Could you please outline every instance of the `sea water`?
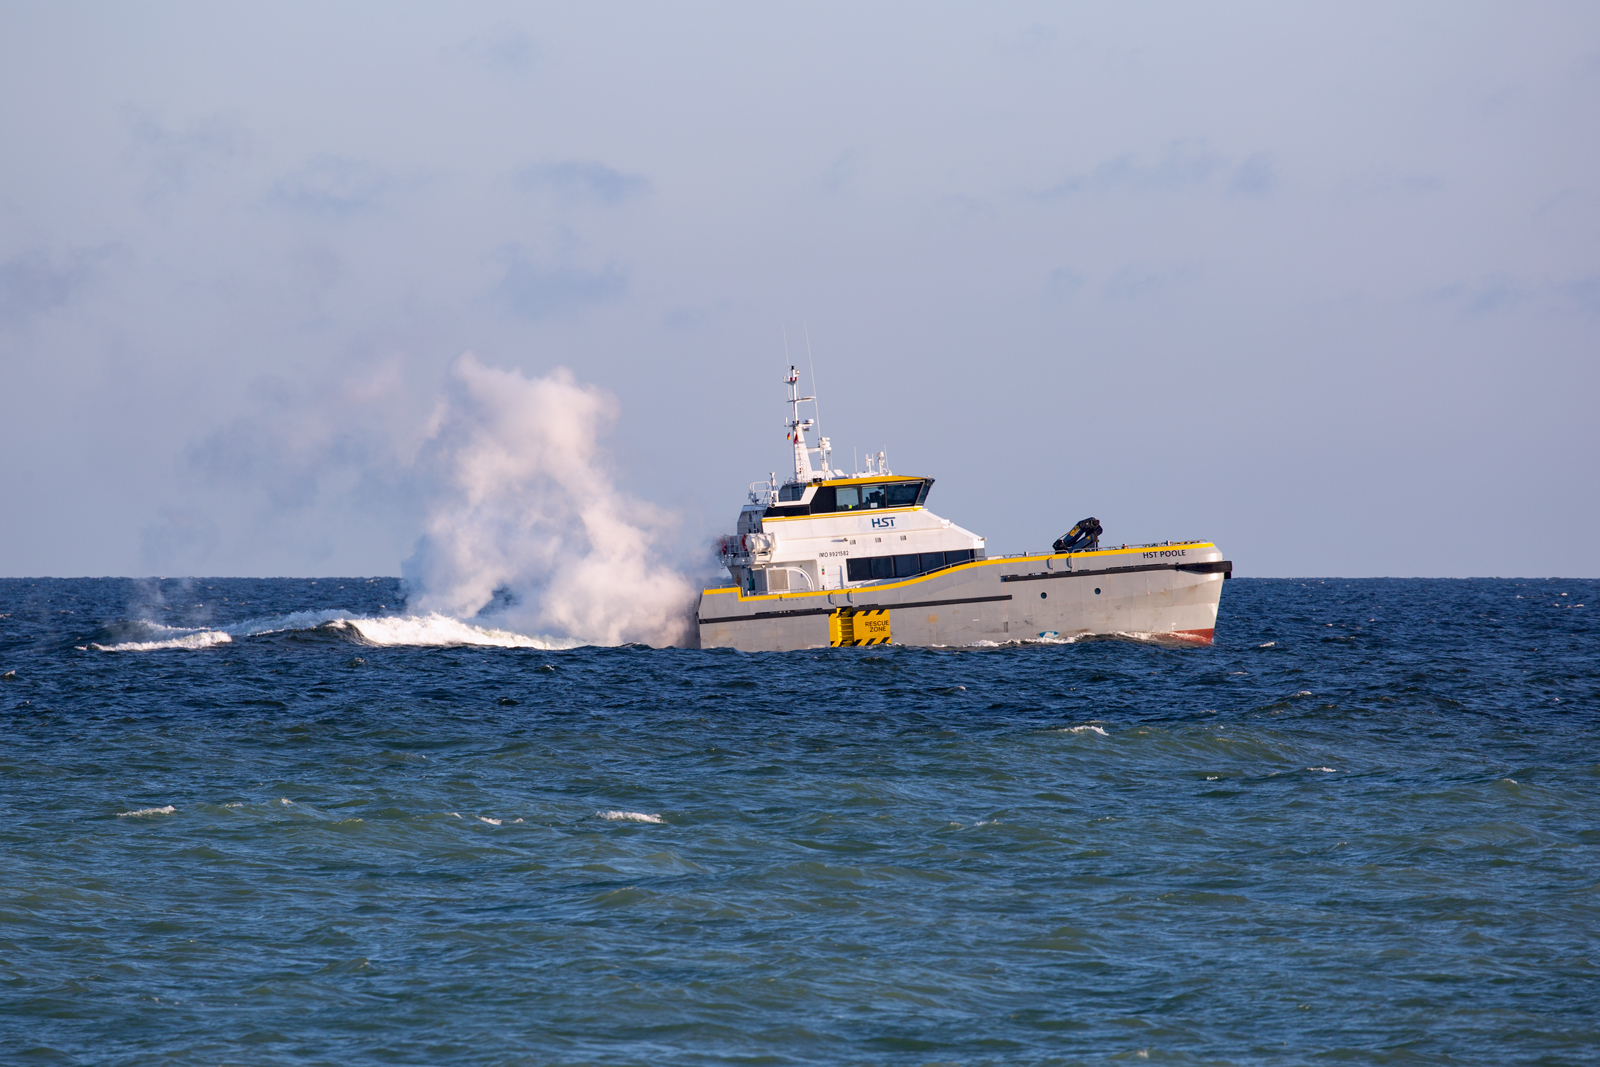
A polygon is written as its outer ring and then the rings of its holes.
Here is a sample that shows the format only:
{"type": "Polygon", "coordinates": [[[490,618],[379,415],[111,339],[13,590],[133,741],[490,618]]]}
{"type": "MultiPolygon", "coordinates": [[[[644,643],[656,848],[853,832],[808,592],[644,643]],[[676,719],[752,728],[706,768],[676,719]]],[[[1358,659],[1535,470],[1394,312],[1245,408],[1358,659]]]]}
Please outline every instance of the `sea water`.
{"type": "Polygon", "coordinates": [[[1600,582],[1572,580],[1234,580],[1226,583],[1214,646],[1181,650],[1116,639],[970,650],[885,647],[768,654],[652,648],[565,648],[479,620],[410,617],[393,579],[132,581],[0,581],[0,1062],[38,1064],[560,1064],[1595,1063],[1600,1052],[1600,582]]]}

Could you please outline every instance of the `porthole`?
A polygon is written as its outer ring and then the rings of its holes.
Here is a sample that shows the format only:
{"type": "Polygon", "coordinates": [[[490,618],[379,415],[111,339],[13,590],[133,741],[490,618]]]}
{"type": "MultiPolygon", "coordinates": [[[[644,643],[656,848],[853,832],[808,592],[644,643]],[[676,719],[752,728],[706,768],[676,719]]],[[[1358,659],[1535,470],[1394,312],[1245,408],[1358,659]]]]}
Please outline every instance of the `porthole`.
{"type": "Polygon", "coordinates": [[[1101,593],[1101,589],[1097,587],[1094,591],[1095,595],[1100,595],[1101,593]]]}
{"type": "Polygon", "coordinates": [[[1047,598],[1047,593],[1045,592],[1041,592],[1040,594],[1040,598],[1043,599],[1047,598]]]}

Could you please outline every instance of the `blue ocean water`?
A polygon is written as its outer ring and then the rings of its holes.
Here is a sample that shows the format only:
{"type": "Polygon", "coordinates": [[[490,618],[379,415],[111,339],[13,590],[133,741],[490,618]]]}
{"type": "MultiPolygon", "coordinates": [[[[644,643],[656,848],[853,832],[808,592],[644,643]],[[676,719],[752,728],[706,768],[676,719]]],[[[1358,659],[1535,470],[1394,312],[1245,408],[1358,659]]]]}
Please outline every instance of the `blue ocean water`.
{"type": "Polygon", "coordinates": [[[403,620],[403,593],[391,579],[137,581],[0,580],[0,1061],[36,1064],[998,1064],[1183,1063],[1579,1064],[1600,1059],[1600,581],[1229,581],[1213,647],[1181,650],[1115,640],[978,650],[850,649],[789,653],[419,644],[464,638],[403,620]]]}

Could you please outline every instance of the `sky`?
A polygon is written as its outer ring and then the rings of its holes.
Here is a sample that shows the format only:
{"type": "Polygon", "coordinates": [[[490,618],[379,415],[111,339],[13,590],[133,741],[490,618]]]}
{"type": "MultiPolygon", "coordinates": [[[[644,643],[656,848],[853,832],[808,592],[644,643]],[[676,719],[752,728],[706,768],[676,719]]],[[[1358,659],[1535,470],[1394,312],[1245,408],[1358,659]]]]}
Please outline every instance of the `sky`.
{"type": "Polygon", "coordinates": [[[1600,576],[1590,541],[1600,522],[1600,5],[1452,3],[980,5],[19,4],[0,5],[0,485],[0,575],[398,575],[454,498],[437,487],[441,426],[459,426],[467,387],[582,397],[595,421],[594,481],[665,567],[704,570],[713,537],[731,531],[748,483],[787,468],[782,377],[797,362],[841,465],[882,448],[895,472],[936,477],[930,508],[987,538],[990,553],[1043,549],[1080,517],[1098,516],[1111,542],[1212,539],[1245,576],[1600,576]]]}

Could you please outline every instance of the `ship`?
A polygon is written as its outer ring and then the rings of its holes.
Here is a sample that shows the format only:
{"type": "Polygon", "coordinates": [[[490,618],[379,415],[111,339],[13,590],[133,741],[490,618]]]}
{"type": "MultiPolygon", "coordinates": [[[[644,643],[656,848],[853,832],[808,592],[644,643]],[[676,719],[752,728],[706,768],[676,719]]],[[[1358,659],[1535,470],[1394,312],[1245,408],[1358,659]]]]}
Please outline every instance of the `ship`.
{"type": "Polygon", "coordinates": [[[753,652],[889,645],[963,647],[1076,641],[1097,636],[1178,645],[1211,645],[1224,581],[1232,577],[1232,564],[1211,541],[1175,541],[1100,547],[1101,524],[1091,517],[1077,523],[1046,552],[988,556],[985,538],[937,515],[926,506],[934,478],[892,473],[884,451],[866,457],[864,467],[849,474],[831,467],[831,442],[800,409],[817,398],[798,394],[799,373],[789,367],[786,433],[794,458],[793,475],[751,483],[733,534],[718,538],[715,552],[728,580],[701,592],[696,609],[700,646],[753,652]]]}

